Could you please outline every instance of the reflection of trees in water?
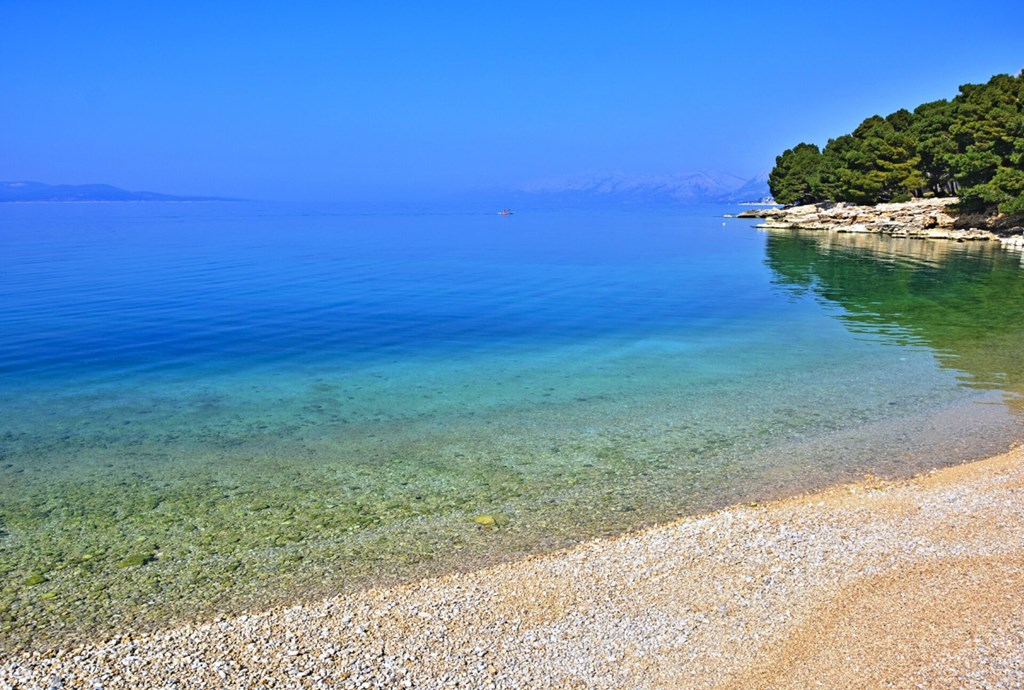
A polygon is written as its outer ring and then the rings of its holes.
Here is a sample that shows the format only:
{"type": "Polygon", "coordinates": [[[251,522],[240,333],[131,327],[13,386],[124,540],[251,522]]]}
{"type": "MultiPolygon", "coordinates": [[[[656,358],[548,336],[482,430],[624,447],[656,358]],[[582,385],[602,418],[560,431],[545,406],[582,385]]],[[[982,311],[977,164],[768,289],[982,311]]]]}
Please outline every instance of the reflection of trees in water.
{"type": "MultiPolygon", "coordinates": [[[[782,231],[768,234],[766,264],[774,272],[777,284],[800,294],[809,292],[844,308],[840,317],[851,330],[900,344],[925,346],[934,351],[942,364],[964,373],[966,385],[982,388],[997,388],[1024,395],[1024,272],[1019,255],[989,243],[894,239],[886,236],[782,231]]],[[[1017,399],[1014,406],[1024,410],[1024,401],[1017,399]]]]}

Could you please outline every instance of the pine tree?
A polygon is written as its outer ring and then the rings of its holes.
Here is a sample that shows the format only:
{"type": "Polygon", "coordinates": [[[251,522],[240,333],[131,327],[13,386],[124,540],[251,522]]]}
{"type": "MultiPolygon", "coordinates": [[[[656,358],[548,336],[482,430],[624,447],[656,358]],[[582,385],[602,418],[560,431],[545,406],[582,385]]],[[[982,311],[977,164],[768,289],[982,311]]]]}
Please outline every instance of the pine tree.
{"type": "Polygon", "coordinates": [[[774,195],[780,203],[808,203],[821,200],[848,201],[865,204],[907,200],[913,197],[959,195],[962,210],[998,209],[1007,213],[1024,214],[1024,70],[1018,76],[998,75],[985,84],[961,85],[960,94],[951,101],[940,100],[920,105],[912,113],[903,109],[884,117],[875,115],[864,120],[853,132],[831,139],[822,152],[813,144],[802,143],[779,156],[768,180],[774,195]]]}
{"type": "Polygon", "coordinates": [[[792,149],[788,149],[781,155],[776,158],[776,165],[770,173],[768,183],[774,199],[780,204],[807,204],[822,200],[820,168],[821,164],[821,154],[817,145],[801,143],[792,149]]]}

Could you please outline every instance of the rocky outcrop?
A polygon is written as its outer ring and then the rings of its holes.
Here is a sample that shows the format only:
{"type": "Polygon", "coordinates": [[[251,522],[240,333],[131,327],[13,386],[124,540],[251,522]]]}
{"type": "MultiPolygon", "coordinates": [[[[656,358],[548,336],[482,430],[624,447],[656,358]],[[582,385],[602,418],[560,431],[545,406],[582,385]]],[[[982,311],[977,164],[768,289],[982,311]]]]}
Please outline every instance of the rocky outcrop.
{"type": "Polygon", "coordinates": [[[782,209],[778,208],[773,207],[769,208],[756,208],[743,211],[735,215],[727,214],[723,217],[748,218],[763,218],[768,217],[768,214],[782,209]]]}
{"type": "Polygon", "coordinates": [[[828,203],[742,212],[738,217],[762,217],[766,221],[756,227],[768,229],[792,229],[823,230],[844,233],[874,233],[897,237],[967,241],[1000,241],[1010,248],[1024,248],[1024,228],[1020,227],[1021,218],[1010,218],[997,214],[956,214],[951,208],[957,198],[915,200],[910,202],[863,206],[845,203],[828,203]]]}

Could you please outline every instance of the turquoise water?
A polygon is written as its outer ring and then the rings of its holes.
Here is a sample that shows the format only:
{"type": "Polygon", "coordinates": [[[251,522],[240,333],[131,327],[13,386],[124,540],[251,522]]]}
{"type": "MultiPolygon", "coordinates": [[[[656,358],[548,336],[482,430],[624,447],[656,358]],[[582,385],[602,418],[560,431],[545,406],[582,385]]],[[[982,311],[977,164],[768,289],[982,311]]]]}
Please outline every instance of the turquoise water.
{"type": "Polygon", "coordinates": [[[983,245],[758,232],[746,221],[720,219],[726,207],[623,213],[359,214],[278,204],[141,204],[15,204],[0,206],[0,391],[0,628],[4,647],[53,646],[126,628],[143,628],[506,559],[730,503],[762,500],[868,474],[899,475],[1000,452],[1022,437],[1024,278],[1020,255],[983,245]]]}

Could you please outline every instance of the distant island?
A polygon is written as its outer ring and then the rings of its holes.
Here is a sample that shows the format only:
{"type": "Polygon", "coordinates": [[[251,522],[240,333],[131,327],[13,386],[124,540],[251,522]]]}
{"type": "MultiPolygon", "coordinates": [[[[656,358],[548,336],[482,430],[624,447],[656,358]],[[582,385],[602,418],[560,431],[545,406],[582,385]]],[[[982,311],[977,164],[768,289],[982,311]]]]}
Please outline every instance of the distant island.
{"type": "Polygon", "coordinates": [[[774,199],[782,204],[812,204],[822,202],[845,202],[862,205],[902,202],[925,198],[957,197],[956,213],[999,213],[1024,217],[1024,74],[1023,70],[1018,76],[996,75],[985,84],[965,84],[951,101],[939,100],[917,106],[912,113],[904,108],[886,116],[872,115],[851,132],[829,140],[822,151],[815,144],[801,143],[779,155],[767,181],[774,199]]]}
{"type": "Polygon", "coordinates": [[[85,202],[108,201],[172,201],[181,202],[212,201],[234,201],[238,200],[219,197],[191,196],[180,196],[144,191],[137,192],[125,190],[107,184],[65,185],[52,185],[27,181],[15,181],[11,182],[0,182],[0,202],[85,202]]]}

